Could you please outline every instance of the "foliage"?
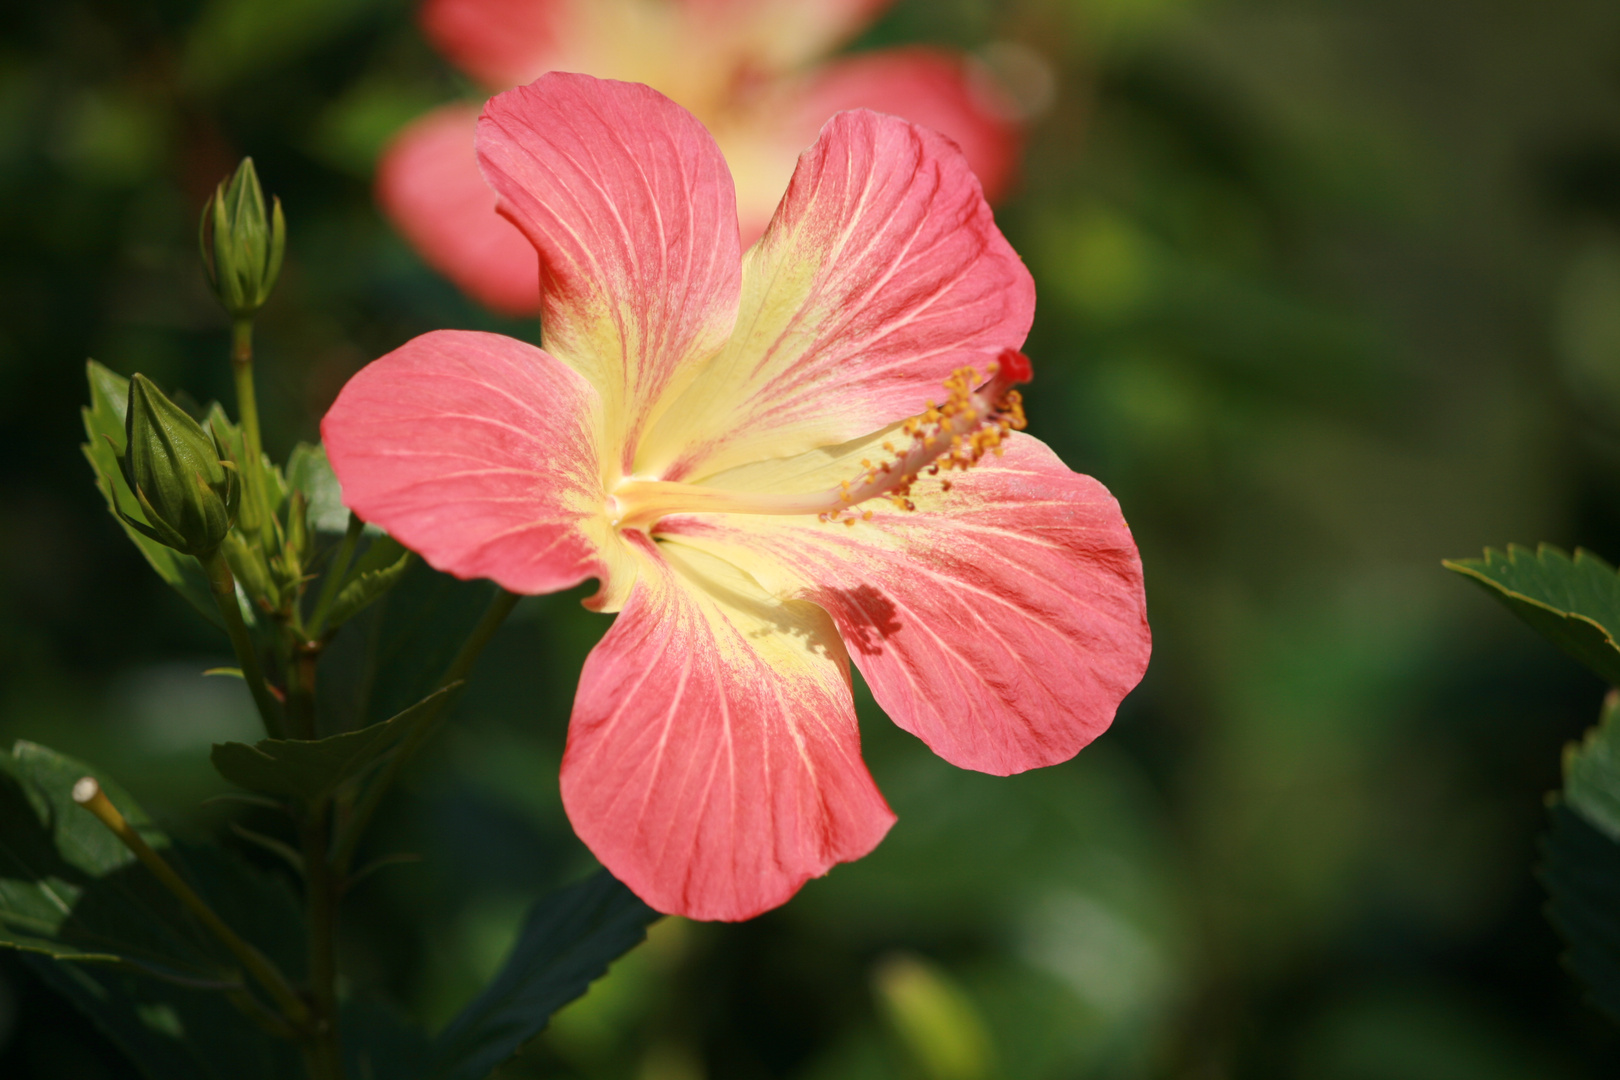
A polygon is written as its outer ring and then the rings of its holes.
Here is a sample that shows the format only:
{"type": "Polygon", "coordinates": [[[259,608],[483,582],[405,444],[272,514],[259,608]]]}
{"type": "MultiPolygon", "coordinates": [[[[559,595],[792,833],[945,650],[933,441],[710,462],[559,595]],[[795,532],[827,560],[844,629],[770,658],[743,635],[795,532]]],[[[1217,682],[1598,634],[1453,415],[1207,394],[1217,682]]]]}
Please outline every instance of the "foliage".
{"type": "Polygon", "coordinates": [[[1620,647],[1615,638],[1620,629],[1620,577],[1613,567],[1591,553],[1577,549],[1573,558],[1544,543],[1533,553],[1511,544],[1504,555],[1488,548],[1483,559],[1448,561],[1446,567],[1474,579],[1532,627],[1612,684],[1620,685],[1620,647]]]}

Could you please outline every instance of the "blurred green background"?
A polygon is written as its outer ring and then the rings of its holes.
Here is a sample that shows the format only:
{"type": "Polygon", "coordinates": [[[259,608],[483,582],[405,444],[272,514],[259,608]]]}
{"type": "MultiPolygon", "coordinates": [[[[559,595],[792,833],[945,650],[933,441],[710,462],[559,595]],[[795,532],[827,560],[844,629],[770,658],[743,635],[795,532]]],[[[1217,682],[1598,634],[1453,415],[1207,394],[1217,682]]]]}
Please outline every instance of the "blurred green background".
{"type": "MultiPolygon", "coordinates": [[[[652,1080],[1124,1079],[1551,1080],[1611,1076],[1620,1043],[1562,972],[1532,867],[1562,744],[1595,719],[1603,687],[1438,563],[1510,541],[1620,550],[1620,9],[1612,0],[1006,0],[901,0],[854,48],[921,40],[979,50],[1053,92],[1032,127],[1022,184],[997,215],[1039,284],[1031,429],[1117,493],[1143,550],[1157,651],[1112,731],[1070,764],[1005,780],[952,770],[862,700],[865,754],[901,821],[873,856],[814,882],[782,910],[737,927],[668,920],[501,1075],[652,1080]]],[[[225,834],[207,744],[254,733],[250,702],[237,684],[199,677],[228,647],[149,571],[107,514],[78,450],[84,358],[228,402],[227,330],[196,265],[196,214],[207,191],[246,152],[286,207],[291,233],[283,281],[258,326],[266,447],[281,458],[361,364],[429,328],[494,328],[533,340],[536,328],[487,316],[421,264],[371,205],[369,169],[387,135],[430,105],[474,92],[422,41],[407,0],[37,0],[0,8],[0,745],[24,737],[103,764],[173,829],[225,834]]],[[[526,601],[487,655],[453,723],[392,806],[379,849],[423,856],[370,878],[349,901],[345,951],[353,988],[440,1023],[493,971],[528,900],[591,866],[562,815],[556,777],[578,664],[607,624],[572,594],[526,601]]],[[[132,1075],[89,1025],[0,955],[0,1076],[114,1078],[132,1075]]]]}

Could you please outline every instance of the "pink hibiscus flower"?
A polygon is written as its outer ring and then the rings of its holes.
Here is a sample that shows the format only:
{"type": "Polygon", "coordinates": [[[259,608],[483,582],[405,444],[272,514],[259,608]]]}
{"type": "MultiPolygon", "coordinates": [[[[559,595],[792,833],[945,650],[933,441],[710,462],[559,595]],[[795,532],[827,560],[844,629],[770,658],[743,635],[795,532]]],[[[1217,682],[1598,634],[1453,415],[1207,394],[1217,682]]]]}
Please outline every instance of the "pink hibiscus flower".
{"type": "Polygon", "coordinates": [[[744,919],[786,901],[807,879],[871,851],[895,820],[861,760],[848,663],[852,656],[887,715],[953,764],[1002,775],[1065,760],[1105,729],[1146,666],[1149,650],[1139,554],[1113,497],[1025,434],[1015,384],[1031,374],[1020,347],[1032,320],[1034,283],[998,229],[960,150],[934,131],[869,110],[838,113],[801,157],[779,208],[758,243],[741,252],[732,179],[717,144],[691,114],[649,87],[557,72],[491,99],[479,121],[477,155],[505,213],[539,253],[544,348],[489,333],[441,331],[419,337],[361,370],[342,390],[321,428],[348,505],[447,572],[535,595],[599,579],[590,607],[619,615],[583,667],[560,777],[564,804],[578,835],[613,873],[659,910],[707,919],[744,919]]]}
{"type": "MultiPolygon", "coordinates": [[[[717,139],[735,177],[744,243],[757,239],[780,199],[799,153],[836,111],[861,107],[892,113],[934,128],[958,142],[991,197],[1007,184],[1016,160],[1017,135],[1004,100],[960,56],[926,48],[887,49],[817,66],[816,60],[858,31],[892,0],[427,0],[421,12],[425,32],[446,56],[493,91],[523,84],[552,69],[647,83],[695,112],[717,139]]],[[[488,307],[514,315],[534,314],[539,282],[533,250],[521,234],[496,214],[493,195],[478,171],[472,148],[478,105],[454,104],[430,112],[400,133],[379,162],[375,191],[382,207],[426,261],[488,307]]]]}

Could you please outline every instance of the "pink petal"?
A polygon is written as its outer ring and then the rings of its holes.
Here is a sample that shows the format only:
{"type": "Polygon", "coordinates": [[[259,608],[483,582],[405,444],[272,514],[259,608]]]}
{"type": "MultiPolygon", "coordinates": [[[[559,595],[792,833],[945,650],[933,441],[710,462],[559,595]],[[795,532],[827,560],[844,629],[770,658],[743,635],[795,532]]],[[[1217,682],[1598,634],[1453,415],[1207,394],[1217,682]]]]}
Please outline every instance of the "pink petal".
{"type": "Polygon", "coordinates": [[[584,664],[562,768],[562,797],[573,827],[598,859],[648,903],[662,911],[700,919],[744,920],[783,903],[809,878],[870,852],[895,820],[861,761],[845,651],[824,612],[805,602],[775,603],[731,568],[698,552],[683,552],[642,540],[646,556],[630,601],[584,664]]]}
{"type": "Polygon", "coordinates": [[[1117,503],[1099,482],[1068,470],[1047,447],[1032,438],[1015,436],[1004,454],[956,477],[948,494],[933,479],[918,482],[914,513],[873,503],[874,519],[849,527],[806,519],[710,515],[665,519],[658,532],[739,563],[766,589],[813,600],[831,613],[876,699],[893,720],[955,765],[1001,775],[1067,760],[1109,726],[1119,702],[1141,680],[1150,652],[1140,559],[1117,503]]]}
{"type": "Polygon", "coordinates": [[[427,263],[473,297],[497,311],[516,316],[534,316],[539,310],[539,273],[537,253],[522,233],[496,211],[497,197],[480,173],[473,147],[479,107],[470,105],[452,105],[433,110],[399,132],[379,161],[375,194],[384,211],[427,263]]]}
{"type": "Polygon", "coordinates": [[[829,119],[817,143],[803,154],[780,208],[760,242],[749,251],[737,333],[651,436],[638,468],[673,479],[705,475],[740,463],[847,441],[921,410],[953,369],[970,364],[982,371],[1003,349],[1020,346],[1032,321],[1035,288],[1028,272],[997,228],[977,182],[957,147],[935,132],[883,114],[855,110],[829,119]]]}
{"type": "Polygon", "coordinates": [[[425,0],[420,12],[421,23],[429,40],[452,62],[490,87],[506,87],[529,81],[550,67],[552,58],[567,37],[574,14],[574,0],[425,0]]]}
{"type": "Polygon", "coordinates": [[[831,63],[814,74],[800,101],[802,123],[808,125],[842,110],[864,108],[895,115],[945,134],[960,147],[982,185],[986,198],[995,201],[1007,190],[1017,165],[1021,138],[1019,126],[1012,121],[1012,108],[985,74],[976,71],[964,56],[918,47],[874,52],[831,63]]]}
{"type": "Polygon", "coordinates": [[[581,377],[538,348],[497,334],[439,330],[419,337],[366,366],[348,382],[322,422],[322,436],[346,504],[365,521],[377,524],[436,568],[463,578],[491,578],[511,591],[533,594],[561,590],[600,573],[597,548],[585,531],[602,512],[603,496],[594,437],[596,394],[581,377]]]}
{"type": "Polygon", "coordinates": [[[501,211],[522,229],[542,256],[542,329],[547,349],[587,377],[603,397],[606,452],[627,452],[665,392],[679,388],[729,337],[736,317],[741,275],[735,195],[727,166],[711,136],[687,111],[646,86],[554,72],[490,100],[479,122],[478,155],[486,176],[501,198],[501,211]]]}

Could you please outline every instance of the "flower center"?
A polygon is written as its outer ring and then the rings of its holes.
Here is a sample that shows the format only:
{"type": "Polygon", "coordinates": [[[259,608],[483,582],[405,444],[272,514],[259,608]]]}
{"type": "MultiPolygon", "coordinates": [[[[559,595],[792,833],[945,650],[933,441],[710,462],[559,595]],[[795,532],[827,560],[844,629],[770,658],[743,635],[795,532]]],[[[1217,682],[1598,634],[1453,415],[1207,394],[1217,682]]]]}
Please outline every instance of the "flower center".
{"type": "MultiPolygon", "coordinates": [[[[859,475],[823,491],[789,494],[744,492],[669,481],[627,479],[619,484],[607,499],[608,514],[615,528],[648,528],[666,515],[699,512],[818,516],[823,522],[841,521],[847,525],[872,517],[872,510],[857,511],[859,505],[881,497],[906,510],[915,510],[910,489],[919,476],[970,468],[990,452],[999,457],[1006,432],[1025,427],[1021,396],[1013,386],[1031,380],[1032,368],[1027,356],[1009,348],[993,363],[982,385],[974,368],[960,368],[945,381],[946,398],[942,404],[929,403],[924,412],[905,421],[900,430],[910,441],[902,448],[889,441],[881,445],[890,457],[880,462],[862,461],[859,475]]],[[[941,484],[948,492],[952,482],[946,477],[941,484]]]]}

